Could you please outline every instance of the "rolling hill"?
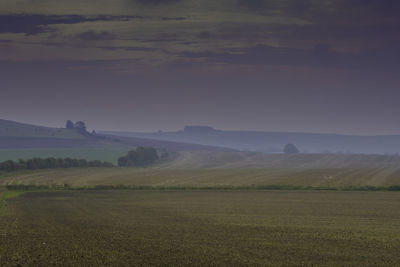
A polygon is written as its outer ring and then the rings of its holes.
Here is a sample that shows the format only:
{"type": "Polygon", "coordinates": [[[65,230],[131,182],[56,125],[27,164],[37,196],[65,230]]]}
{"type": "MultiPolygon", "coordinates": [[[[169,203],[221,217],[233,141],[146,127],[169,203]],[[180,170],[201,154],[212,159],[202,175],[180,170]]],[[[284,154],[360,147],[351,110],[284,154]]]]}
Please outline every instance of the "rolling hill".
{"type": "Polygon", "coordinates": [[[376,136],[360,136],[329,134],[301,133],[291,132],[272,132],[250,131],[228,131],[218,130],[205,126],[186,126],[183,131],[143,133],[139,132],[102,132],[104,133],[122,136],[144,138],[160,140],[175,141],[206,145],[223,147],[245,151],[255,151],[271,153],[278,153],[282,152],[283,146],[288,143],[293,143],[304,153],[314,153],[361,154],[395,154],[400,153],[400,135],[376,136]]]}
{"type": "Polygon", "coordinates": [[[74,129],[54,128],[27,124],[6,120],[0,120],[0,161],[11,159],[15,160],[21,158],[44,157],[64,157],[85,158],[89,160],[106,160],[114,162],[122,155],[131,149],[138,146],[150,146],[159,149],[166,149],[172,151],[188,150],[195,151],[205,150],[216,151],[223,151],[230,150],[217,147],[158,140],[130,137],[123,137],[99,134],[84,134],[74,129]]]}
{"type": "Polygon", "coordinates": [[[85,139],[85,136],[76,131],[72,129],[58,128],[53,128],[22,123],[6,120],[0,119],[0,138],[50,138],[55,139],[53,138],[70,139],[85,139]]]}

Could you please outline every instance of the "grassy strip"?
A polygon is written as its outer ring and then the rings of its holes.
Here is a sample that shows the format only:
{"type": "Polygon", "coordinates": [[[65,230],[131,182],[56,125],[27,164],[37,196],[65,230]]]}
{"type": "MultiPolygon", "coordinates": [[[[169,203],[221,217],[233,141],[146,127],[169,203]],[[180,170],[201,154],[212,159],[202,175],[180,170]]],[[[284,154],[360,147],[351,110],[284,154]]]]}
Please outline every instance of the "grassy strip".
{"type": "Polygon", "coordinates": [[[24,193],[26,192],[22,191],[18,191],[12,190],[13,191],[5,190],[4,191],[0,191],[0,212],[1,214],[3,207],[4,209],[4,204],[6,200],[11,198],[15,198],[19,196],[24,193]]]}
{"type": "Polygon", "coordinates": [[[44,190],[148,190],[183,191],[187,190],[191,191],[200,190],[304,190],[335,191],[400,191],[400,185],[396,185],[384,187],[372,186],[356,186],[334,187],[324,187],[302,186],[285,186],[277,185],[255,186],[184,186],[140,186],[118,185],[98,185],[91,187],[73,187],[68,184],[64,184],[64,186],[54,185],[50,186],[44,185],[30,185],[18,184],[16,185],[6,185],[7,190],[21,191],[44,190]]]}

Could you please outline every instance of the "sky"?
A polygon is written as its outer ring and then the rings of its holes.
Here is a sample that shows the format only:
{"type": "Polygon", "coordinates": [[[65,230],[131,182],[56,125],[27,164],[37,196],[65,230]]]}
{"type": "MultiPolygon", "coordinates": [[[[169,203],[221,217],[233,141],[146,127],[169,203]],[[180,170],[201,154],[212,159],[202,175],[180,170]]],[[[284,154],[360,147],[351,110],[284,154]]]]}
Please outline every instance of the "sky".
{"type": "Polygon", "coordinates": [[[361,135],[400,134],[400,17],[400,1],[388,0],[158,0],[0,0],[0,118],[50,126],[62,127],[68,119],[85,121],[89,129],[129,131],[170,131],[182,129],[186,125],[209,125],[219,129],[357,134],[361,135]]]}

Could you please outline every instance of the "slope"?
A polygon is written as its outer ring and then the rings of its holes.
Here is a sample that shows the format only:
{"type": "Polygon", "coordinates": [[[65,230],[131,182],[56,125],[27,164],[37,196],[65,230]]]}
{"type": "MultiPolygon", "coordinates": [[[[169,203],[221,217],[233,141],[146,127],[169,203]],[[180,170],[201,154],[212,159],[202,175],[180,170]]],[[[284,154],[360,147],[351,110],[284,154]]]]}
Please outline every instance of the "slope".
{"type": "Polygon", "coordinates": [[[5,120],[0,120],[0,161],[4,161],[10,159],[14,160],[38,157],[63,157],[84,158],[90,160],[107,160],[115,163],[119,157],[131,149],[138,146],[150,146],[159,149],[165,149],[171,151],[188,150],[197,151],[201,150],[220,151],[224,151],[229,150],[215,147],[166,141],[155,140],[140,138],[121,137],[108,135],[84,134],[74,129],[54,128],[26,124],[5,120]]]}
{"type": "Polygon", "coordinates": [[[388,153],[393,154],[400,153],[400,135],[382,136],[360,136],[329,134],[301,133],[291,132],[271,132],[249,131],[229,131],[217,130],[210,127],[202,126],[187,126],[183,131],[169,132],[145,133],[131,132],[106,132],[114,135],[145,138],[160,140],[176,141],[206,145],[224,147],[238,150],[251,151],[256,151],[272,153],[277,153],[281,152],[284,145],[288,143],[294,143],[303,153],[317,153],[376,154],[384,154],[388,153]]]}

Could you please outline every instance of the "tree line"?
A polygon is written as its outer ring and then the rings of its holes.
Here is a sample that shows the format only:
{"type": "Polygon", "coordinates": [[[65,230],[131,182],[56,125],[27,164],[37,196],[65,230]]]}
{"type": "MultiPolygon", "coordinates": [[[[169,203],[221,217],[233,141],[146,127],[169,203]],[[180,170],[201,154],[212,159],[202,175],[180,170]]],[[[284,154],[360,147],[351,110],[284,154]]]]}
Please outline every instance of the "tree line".
{"type": "MultiPolygon", "coordinates": [[[[61,168],[93,167],[100,167],[111,168],[115,166],[112,163],[99,160],[93,160],[66,158],[57,158],[51,157],[49,158],[44,158],[20,159],[16,161],[12,160],[8,160],[0,163],[0,171],[8,172],[24,170],[50,169],[61,168]]],[[[155,149],[151,147],[137,147],[136,150],[129,151],[127,155],[123,156],[118,159],[118,166],[136,166],[138,167],[151,165],[161,158],[162,159],[166,158],[169,156],[168,152],[164,151],[159,152],[155,149]]]]}
{"type": "Polygon", "coordinates": [[[48,169],[61,168],[89,167],[103,167],[110,168],[115,166],[112,163],[104,161],[96,160],[89,161],[85,159],[60,158],[55,158],[51,157],[52,158],[37,158],[29,159],[25,160],[21,159],[17,161],[9,160],[0,163],[0,171],[11,172],[11,171],[26,170],[48,169]]]}

